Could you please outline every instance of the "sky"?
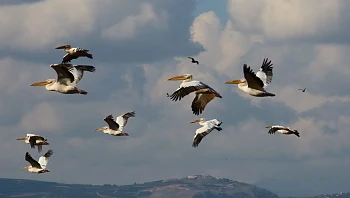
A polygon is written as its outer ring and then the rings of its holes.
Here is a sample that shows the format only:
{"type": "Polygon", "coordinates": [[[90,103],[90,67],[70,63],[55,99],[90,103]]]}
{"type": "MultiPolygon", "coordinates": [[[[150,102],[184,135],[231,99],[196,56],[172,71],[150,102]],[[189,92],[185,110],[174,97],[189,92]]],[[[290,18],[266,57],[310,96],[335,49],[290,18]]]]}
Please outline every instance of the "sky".
{"type": "Polygon", "coordinates": [[[281,195],[297,196],[349,191],[350,137],[350,92],[348,88],[350,71],[349,0],[284,0],[221,0],[215,4],[208,0],[90,0],[45,0],[37,1],[5,0],[0,3],[0,122],[0,177],[87,184],[129,184],[199,174],[207,174],[259,185],[281,195]],[[77,87],[87,91],[88,95],[67,95],[47,91],[42,87],[30,87],[32,83],[55,77],[57,73],[48,65],[61,62],[64,52],[53,48],[64,44],[89,49],[95,59],[80,58],[73,60],[71,64],[87,64],[96,66],[96,73],[86,73],[77,87]],[[165,94],[173,92],[181,82],[166,81],[171,77],[191,72],[194,78],[208,84],[224,97],[214,99],[200,116],[193,115],[190,108],[193,94],[178,102],[171,101],[165,94]],[[277,95],[269,98],[255,98],[240,91],[237,86],[224,84],[228,80],[243,78],[242,66],[247,63],[256,72],[266,56],[273,62],[274,76],[267,90],[277,95]],[[48,165],[49,173],[36,175],[22,169],[29,164],[23,159],[27,151],[36,159],[40,156],[38,152],[15,138],[23,137],[28,133],[35,133],[46,137],[51,145],[43,148],[43,153],[50,149],[54,151],[48,165]],[[112,113],[115,117],[129,111],[136,111],[136,117],[130,118],[125,129],[130,137],[114,137],[93,131],[107,124],[102,119],[112,113]],[[188,123],[200,117],[222,120],[223,130],[213,132],[203,139],[198,148],[191,147],[194,134],[199,125],[188,123]],[[284,125],[298,130],[301,137],[268,134],[267,125],[284,125]],[[192,64],[186,56],[191,56],[200,61],[199,65],[192,64]],[[297,89],[306,87],[305,94],[297,89]]]}

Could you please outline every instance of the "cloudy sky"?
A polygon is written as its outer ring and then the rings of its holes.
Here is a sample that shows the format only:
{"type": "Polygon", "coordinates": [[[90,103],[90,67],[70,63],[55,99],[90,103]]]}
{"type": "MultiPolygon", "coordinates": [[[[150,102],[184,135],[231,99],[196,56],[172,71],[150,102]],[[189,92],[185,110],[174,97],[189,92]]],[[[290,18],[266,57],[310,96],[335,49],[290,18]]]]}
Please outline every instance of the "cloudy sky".
{"type": "Polygon", "coordinates": [[[0,93],[0,156],[1,164],[0,177],[21,178],[70,183],[109,184],[126,184],[199,174],[205,174],[258,184],[282,195],[307,195],[328,192],[349,191],[350,137],[350,88],[350,71],[349,18],[350,0],[215,0],[144,0],[2,0],[0,4],[0,93]],[[188,124],[191,120],[199,118],[191,113],[190,105],[193,95],[188,96],[180,102],[172,102],[165,94],[174,91],[181,82],[166,81],[169,77],[190,72],[195,78],[209,84],[224,97],[213,100],[200,117],[208,119],[216,118],[222,121],[224,130],[214,132],[205,138],[197,148],[191,148],[193,136],[198,124],[188,124]],[[86,73],[78,88],[88,91],[88,95],[65,95],[47,91],[42,87],[29,87],[32,83],[56,76],[49,64],[60,62],[64,52],[53,48],[66,43],[88,49],[94,56],[93,60],[84,58],[73,60],[72,64],[88,64],[96,66],[96,73],[86,73]],[[266,56],[274,63],[274,76],[268,90],[276,94],[274,98],[254,98],[238,90],[237,86],[223,84],[227,80],[243,78],[242,66],[245,62],[256,71],[266,56]],[[50,147],[44,147],[44,152],[50,148],[54,150],[48,166],[50,173],[38,175],[27,172],[21,168],[29,164],[24,160],[25,152],[29,151],[35,159],[40,154],[15,138],[26,136],[26,132],[40,134],[49,139],[50,147]],[[130,119],[125,130],[130,137],[113,137],[93,130],[106,124],[102,119],[109,114],[117,115],[136,110],[136,117],[130,119]],[[302,137],[267,134],[266,125],[285,125],[299,130],[302,137]],[[186,56],[193,56],[200,61],[199,65],[191,64],[186,56]],[[307,91],[303,93],[296,89],[305,87],[307,91]]]}

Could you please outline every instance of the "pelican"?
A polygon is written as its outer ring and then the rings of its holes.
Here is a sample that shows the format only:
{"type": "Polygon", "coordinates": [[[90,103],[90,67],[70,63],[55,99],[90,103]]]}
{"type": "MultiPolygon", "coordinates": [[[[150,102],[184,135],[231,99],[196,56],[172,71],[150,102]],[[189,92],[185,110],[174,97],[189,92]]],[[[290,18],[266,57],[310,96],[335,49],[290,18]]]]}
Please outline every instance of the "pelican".
{"type": "Polygon", "coordinates": [[[198,66],[199,62],[192,57],[189,57],[188,56],[189,60],[190,58],[192,63],[196,63],[198,66]]]}
{"type": "Polygon", "coordinates": [[[273,125],[275,126],[268,126],[264,127],[267,128],[271,129],[267,132],[270,134],[276,134],[274,133],[278,132],[282,134],[287,135],[293,134],[299,137],[300,137],[298,130],[293,130],[288,127],[286,127],[278,125],[273,125]]]}
{"type": "Polygon", "coordinates": [[[79,57],[87,57],[91,59],[93,59],[92,54],[88,54],[89,50],[83,49],[78,47],[76,48],[72,48],[71,45],[67,44],[54,48],[57,49],[65,49],[63,50],[67,53],[63,58],[62,63],[67,63],[71,61],[73,59],[77,59],[79,57]]]}
{"type": "Polygon", "coordinates": [[[109,134],[115,136],[129,136],[129,134],[124,132],[123,133],[123,129],[126,125],[130,117],[135,117],[135,111],[131,112],[129,112],[119,116],[115,119],[117,120],[115,122],[114,119],[112,115],[110,115],[105,118],[104,119],[105,122],[107,122],[108,126],[98,128],[94,131],[102,131],[107,134],[109,134]]]}
{"type": "Polygon", "coordinates": [[[41,174],[40,173],[50,172],[50,171],[46,169],[46,166],[50,157],[53,153],[53,151],[52,150],[48,150],[45,154],[46,155],[41,156],[38,161],[34,160],[28,152],[26,152],[25,159],[25,160],[31,164],[31,166],[28,166],[24,167],[24,169],[29,171],[29,172],[41,174]]]}
{"type": "Polygon", "coordinates": [[[54,91],[65,94],[81,94],[86,95],[87,91],[81,90],[76,87],[78,83],[83,77],[84,71],[92,72],[96,71],[94,66],[84,65],[61,64],[51,64],[50,66],[56,71],[57,75],[57,79],[47,79],[46,81],[38,82],[31,84],[31,86],[43,86],[45,85],[46,90],[50,91],[54,91]]]}
{"type": "Polygon", "coordinates": [[[212,88],[209,86],[199,81],[193,80],[192,79],[192,75],[190,74],[183,74],[185,75],[177,76],[167,79],[172,81],[179,80],[183,80],[178,89],[172,94],[171,95],[167,94],[167,96],[171,98],[174,101],[179,101],[184,97],[194,91],[196,95],[191,105],[193,113],[196,115],[198,115],[203,112],[205,107],[210,101],[216,97],[221,98],[222,98],[222,96],[212,88]]]}
{"type": "Polygon", "coordinates": [[[49,144],[45,138],[41,136],[34,134],[27,134],[27,136],[23,138],[18,138],[15,140],[24,140],[26,144],[30,144],[31,148],[35,148],[35,146],[36,144],[39,154],[42,150],[42,145],[49,145],[49,144]]]}
{"type": "Polygon", "coordinates": [[[240,80],[233,80],[225,82],[225,84],[238,84],[238,88],[252,96],[259,97],[275,96],[275,94],[267,92],[265,89],[267,85],[271,83],[273,74],[272,70],[273,70],[272,64],[271,63],[271,59],[268,63],[268,58],[264,59],[261,67],[259,71],[255,74],[250,67],[245,64],[243,65],[244,78],[240,80]]]}
{"type": "Polygon", "coordinates": [[[220,131],[223,129],[219,126],[223,123],[222,122],[216,119],[214,119],[206,121],[205,120],[204,118],[199,118],[201,119],[191,121],[190,123],[194,123],[198,122],[202,127],[197,129],[194,137],[192,147],[198,147],[199,144],[204,137],[210,133],[215,129],[219,131],[220,131]]]}

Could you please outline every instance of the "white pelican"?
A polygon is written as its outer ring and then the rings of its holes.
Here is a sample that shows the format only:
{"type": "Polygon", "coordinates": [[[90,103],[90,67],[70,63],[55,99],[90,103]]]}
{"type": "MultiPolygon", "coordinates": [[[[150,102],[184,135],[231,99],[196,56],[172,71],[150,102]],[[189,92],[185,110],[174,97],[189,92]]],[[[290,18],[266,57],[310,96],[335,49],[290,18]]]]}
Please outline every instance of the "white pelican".
{"type": "Polygon", "coordinates": [[[68,44],[54,48],[57,49],[65,49],[63,50],[67,53],[63,58],[62,63],[67,63],[71,61],[73,59],[77,59],[79,57],[87,57],[91,59],[93,59],[92,54],[88,54],[89,50],[83,49],[78,47],[76,48],[72,48],[71,45],[68,44]]]}
{"type": "Polygon", "coordinates": [[[168,94],[168,98],[169,97],[174,101],[180,100],[184,97],[192,92],[196,92],[196,95],[191,105],[193,113],[196,115],[198,115],[203,112],[205,107],[210,101],[216,97],[221,98],[222,98],[222,96],[212,88],[209,86],[201,82],[196,80],[192,80],[192,75],[190,74],[185,74],[181,76],[177,76],[167,79],[170,80],[183,80],[178,89],[171,95],[168,94]]]}
{"type": "Polygon", "coordinates": [[[270,134],[276,134],[274,133],[278,132],[282,134],[287,135],[293,134],[299,137],[300,137],[298,130],[293,130],[288,127],[286,127],[278,125],[273,125],[275,126],[268,126],[264,127],[267,128],[271,129],[267,132],[270,134]]]}
{"type": "Polygon", "coordinates": [[[53,153],[53,151],[52,150],[48,150],[45,155],[41,156],[38,161],[34,160],[28,152],[26,152],[25,159],[25,160],[31,164],[31,166],[28,166],[24,167],[24,169],[29,171],[29,172],[41,174],[40,173],[50,172],[50,171],[46,169],[46,166],[50,157],[53,153]]]}
{"type": "Polygon", "coordinates": [[[206,121],[205,120],[204,118],[199,118],[201,119],[191,121],[190,123],[194,123],[198,122],[202,127],[197,129],[194,137],[192,147],[198,147],[199,144],[204,137],[210,133],[215,129],[219,131],[220,131],[223,129],[219,126],[223,123],[222,122],[216,119],[214,119],[206,121]]]}
{"type": "Polygon", "coordinates": [[[94,131],[102,131],[107,134],[109,134],[115,136],[129,136],[129,134],[124,132],[123,133],[123,129],[126,125],[130,117],[135,117],[135,111],[131,112],[129,112],[119,116],[115,119],[117,120],[115,122],[114,119],[112,115],[110,115],[105,118],[104,119],[105,122],[107,122],[108,126],[98,128],[94,131]]]}
{"type": "Polygon", "coordinates": [[[265,89],[267,85],[271,83],[273,74],[272,70],[273,70],[272,63],[271,65],[271,60],[267,63],[268,59],[264,59],[261,67],[259,71],[255,74],[250,67],[245,64],[243,65],[244,78],[240,80],[234,80],[225,82],[225,84],[238,84],[238,88],[252,96],[259,97],[275,96],[275,94],[267,92],[265,89]]]}
{"type": "Polygon", "coordinates": [[[15,140],[24,140],[26,144],[30,144],[31,148],[35,148],[35,144],[37,146],[39,154],[42,150],[42,145],[49,145],[49,144],[45,138],[41,136],[34,134],[27,134],[27,136],[23,138],[18,138],[15,140]]]}
{"type": "Polygon", "coordinates": [[[31,84],[31,86],[43,86],[45,85],[46,90],[50,91],[54,91],[65,94],[81,94],[86,95],[87,91],[81,90],[76,87],[78,83],[82,78],[84,73],[84,71],[92,72],[96,71],[94,66],[84,65],[61,64],[51,64],[50,66],[56,71],[57,75],[57,80],[55,79],[48,79],[48,80],[31,84]]]}

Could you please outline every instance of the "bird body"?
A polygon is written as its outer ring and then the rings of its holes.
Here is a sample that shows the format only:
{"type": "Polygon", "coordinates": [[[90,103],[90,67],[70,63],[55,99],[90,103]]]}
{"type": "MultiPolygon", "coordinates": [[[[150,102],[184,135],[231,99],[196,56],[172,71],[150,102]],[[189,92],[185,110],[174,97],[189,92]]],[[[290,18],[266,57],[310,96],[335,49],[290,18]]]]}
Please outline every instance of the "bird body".
{"type": "Polygon", "coordinates": [[[198,128],[196,131],[193,141],[192,147],[198,147],[198,146],[202,139],[210,133],[215,129],[219,131],[220,131],[223,129],[219,126],[221,126],[222,122],[216,119],[214,119],[206,121],[205,120],[204,118],[200,118],[200,119],[192,121],[189,123],[194,123],[198,122],[202,127],[198,128]]]}
{"type": "Polygon", "coordinates": [[[298,130],[293,130],[288,127],[286,127],[278,125],[275,125],[271,126],[264,127],[267,128],[271,129],[267,132],[270,134],[276,134],[274,133],[278,132],[285,135],[289,135],[293,134],[299,137],[300,137],[298,130]]]}
{"type": "Polygon", "coordinates": [[[24,167],[24,169],[29,171],[29,172],[41,174],[40,173],[50,172],[50,171],[46,169],[46,166],[50,157],[53,153],[53,152],[54,151],[50,150],[46,152],[45,155],[41,156],[38,161],[34,160],[28,152],[27,151],[24,159],[32,165],[24,167]]]}
{"type": "Polygon", "coordinates": [[[35,148],[36,145],[39,153],[42,151],[42,145],[49,145],[49,144],[45,138],[41,136],[34,134],[27,134],[27,136],[23,138],[18,138],[15,140],[25,140],[23,141],[27,144],[30,144],[31,148],[35,148]]]}
{"type": "Polygon", "coordinates": [[[107,122],[108,126],[98,128],[94,131],[102,131],[106,134],[112,135],[115,136],[129,136],[129,134],[124,132],[123,131],[123,130],[127,123],[129,118],[131,117],[135,117],[135,111],[131,112],[129,112],[119,116],[114,120],[113,116],[111,115],[108,116],[104,118],[104,121],[107,122]]]}
{"type": "Polygon", "coordinates": [[[275,96],[275,94],[267,92],[265,89],[267,85],[271,83],[273,74],[272,70],[273,68],[270,60],[268,63],[268,59],[264,59],[261,67],[259,71],[255,74],[250,67],[245,64],[244,64],[243,68],[244,76],[245,78],[238,80],[233,80],[225,82],[225,84],[238,84],[238,88],[252,96],[259,97],[275,96]]]}
{"type": "Polygon", "coordinates": [[[45,81],[34,83],[30,85],[33,86],[45,86],[46,90],[51,91],[53,91],[65,94],[81,94],[86,95],[87,91],[81,90],[76,87],[78,83],[82,78],[84,74],[84,71],[92,72],[96,71],[94,66],[87,65],[83,65],[61,64],[51,64],[50,66],[56,71],[57,75],[57,79],[48,79],[45,81]]]}
{"type": "Polygon", "coordinates": [[[179,101],[190,93],[195,92],[196,95],[193,101],[191,106],[192,110],[195,115],[198,115],[203,112],[207,104],[216,97],[221,98],[222,98],[222,96],[212,88],[209,86],[201,82],[196,80],[192,80],[192,75],[190,74],[183,74],[185,75],[177,76],[167,79],[170,80],[183,80],[179,87],[174,93],[170,95],[168,93],[168,97],[169,97],[174,101],[179,101]]]}
{"type": "Polygon", "coordinates": [[[72,59],[76,59],[80,57],[87,57],[91,59],[93,59],[93,58],[92,54],[88,54],[89,50],[87,50],[82,48],[76,47],[78,48],[72,48],[71,45],[67,44],[54,48],[57,49],[62,49],[67,53],[63,58],[61,63],[63,64],[65,63],[69,63],[72,59]]]}

